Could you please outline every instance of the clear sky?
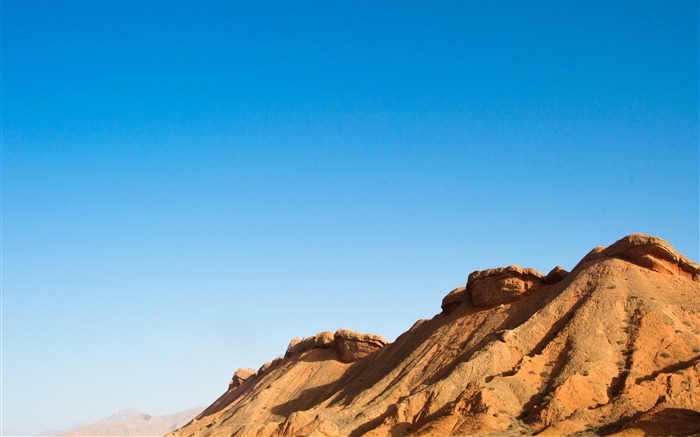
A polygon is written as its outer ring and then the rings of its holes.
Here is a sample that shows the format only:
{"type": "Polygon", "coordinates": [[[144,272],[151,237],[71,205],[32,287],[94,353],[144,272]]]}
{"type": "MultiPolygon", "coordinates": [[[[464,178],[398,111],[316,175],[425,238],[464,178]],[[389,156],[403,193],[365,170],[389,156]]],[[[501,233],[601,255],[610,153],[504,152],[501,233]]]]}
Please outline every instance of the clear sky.
{"type": "Polygon", "coordinates": [[[2,1],[2,435],[33,434],[45,428],[64,429],[131,406],[155,415],[209,404],[224,391],[236,367],[256,367],[284,352],[290,338],[342,327],[379,334],[391,340],[420,319],[438,314],[441,298],[476,269],[516,264],[547,271],[558,264],[570,270],[589,250],[636,231],[658,235],[695,261],[699,260],[698,1],[458,1],[446,2],[326,1],[2,1]]]}

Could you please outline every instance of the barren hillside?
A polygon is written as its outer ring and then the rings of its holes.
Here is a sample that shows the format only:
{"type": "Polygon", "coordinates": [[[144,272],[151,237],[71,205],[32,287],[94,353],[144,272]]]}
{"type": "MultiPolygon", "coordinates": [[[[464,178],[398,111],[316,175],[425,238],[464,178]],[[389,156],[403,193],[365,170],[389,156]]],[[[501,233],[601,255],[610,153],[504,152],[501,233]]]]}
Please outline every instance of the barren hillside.
{"type": "Polygon", "coordinates": [[[515,266],[472,272],[465,287],[456,288],[443,299],[442,312],[429,320],[421,320],[389,345],[381,337],[345,330],[321,333],[314,337],[292,340],[285,356],[264,365],[257,371],[238,369],[224,394],[187,425],[171,434],[179,436],[424,435],[515,434],[570,434],[580,432],[629,435],[660,434],[684,435],[700,432],[700,268],[661,239],[635,233],[608,247],[595,248],[569,273],[557,267],[547,274],[515,266]]]}

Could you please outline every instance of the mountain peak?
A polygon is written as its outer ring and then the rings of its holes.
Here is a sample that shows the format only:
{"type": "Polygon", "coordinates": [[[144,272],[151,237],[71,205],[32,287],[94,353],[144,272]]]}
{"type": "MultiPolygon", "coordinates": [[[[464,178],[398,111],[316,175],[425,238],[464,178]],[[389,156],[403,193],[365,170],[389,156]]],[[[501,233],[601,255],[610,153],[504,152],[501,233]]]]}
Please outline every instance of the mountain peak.
{"type": "Polygon", "coordinates": [[[131,407],[131,408],[122,409],[111,415],[107,417],[100,419],[99,422],[111,424],[116,424],[128,420],[136,418],[140,418],[144,416],[144,413],[135,408],[131,407]]]}
{"type": "Polygon", "coordinates": [[[624,260],[656,272],[672,275],[679,275],[687,277],[696,282],[700,282],[700,266],[679,253],[667,242],[660,238],[644,234],[631,234],[619,240],[606,248],[594,250],[582,260],[588,262],[603,259],[616,258],[624,260]]]}

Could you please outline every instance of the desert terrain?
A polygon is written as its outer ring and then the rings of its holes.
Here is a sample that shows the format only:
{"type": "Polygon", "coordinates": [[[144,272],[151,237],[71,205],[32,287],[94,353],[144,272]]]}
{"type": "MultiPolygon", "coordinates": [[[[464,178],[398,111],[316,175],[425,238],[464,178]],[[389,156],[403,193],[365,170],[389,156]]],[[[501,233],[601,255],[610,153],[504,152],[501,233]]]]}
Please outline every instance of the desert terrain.
{"type": "Polygon", "coordinates": [[[168,436],[385,436],[577,434],[622,435],[685,435],[700,433],[700,267],[659,238],[634,233],[607,247],[595,247],[569,272],[557,266],[545,275],[533,269],[511,266],[472,272],[465,284],[446,294],[435,317],[418,321],[391,344],[378,336],[341,329],[291,341],[285,354],[256,369],[237,369],[225,393],[186,425],[168,436]]]}

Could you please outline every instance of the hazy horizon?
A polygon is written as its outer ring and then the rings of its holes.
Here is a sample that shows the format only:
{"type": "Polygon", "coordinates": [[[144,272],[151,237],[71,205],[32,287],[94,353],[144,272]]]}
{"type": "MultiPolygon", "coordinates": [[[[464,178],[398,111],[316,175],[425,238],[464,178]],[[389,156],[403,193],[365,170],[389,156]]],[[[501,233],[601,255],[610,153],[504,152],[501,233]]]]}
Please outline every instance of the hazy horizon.
{"type": "Polygon", "coordinates": [[[693,261],[699,261],[700,218],[698,102],[698,5],[696,1],[582,2],[528,1],[364,2],[68,1],[4,0],[2,6],[2,435],[25,435],[92,422],[129,406],[159,416],[214,402],[238,366],[255,368],[283,353],[290,339],[342,328],[378,334],[392,340],[418,320],[438,314],[442,297],[466,280],[472,270],[516,264],[546,272],[558,264],[569,270],[592,248],[638,232],[660,236],[693,261]]]}

